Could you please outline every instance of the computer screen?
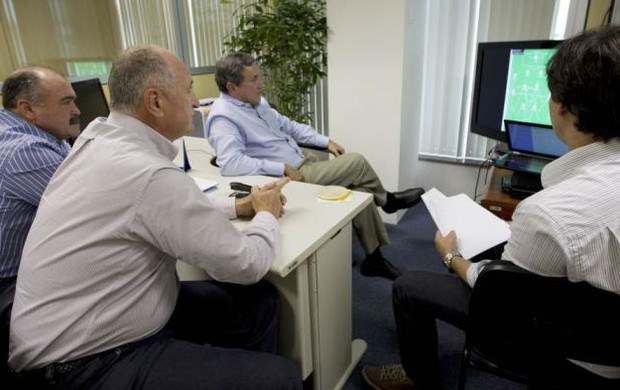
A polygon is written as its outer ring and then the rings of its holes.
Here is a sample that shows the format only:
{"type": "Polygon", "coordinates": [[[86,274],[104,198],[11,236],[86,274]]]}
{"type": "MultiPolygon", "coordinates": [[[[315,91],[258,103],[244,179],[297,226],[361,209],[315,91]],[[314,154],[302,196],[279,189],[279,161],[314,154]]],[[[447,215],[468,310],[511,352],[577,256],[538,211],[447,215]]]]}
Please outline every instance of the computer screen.
{"type": "Polygon", "coordinates": [[[100,116],[107,117],[109,114],[109,106],[101,84],[98,78],[84,80],[73,82],[71,83],[76,95],[76,99],[75,103],[81,112],[80,117],[80,130],[83,130],[91,121],[100,116]]]}
{"type": "Polygon", "coordinates": [[[547,86],[546,71],[546,64],[555,52],[556,48],[545,49],[541,48],[529,49],[511,49],[510,55],[503,119],[546,125],[551,125],[548,104],[550,93],[547,86]]]}
{"type": "Polygon", "coordinates": [[[554,52],[556,46],[562,41],[552,40],[539,40],[535,41],[484,42],[478,44],[470,127],[472,133],[505,142],[504,119],[517,120],[530,123],[549,124],[548,109],[547,101],[549,96],[546,80],[545,66],[548,60],[554,52]]]}
{"type": "Polygon", "coordinates": [[[538,124],[509,120],[505,120],[505,124],[507,131],[507,135],[508,145],[510,150],[530,155],[553,159],[559,157],[568,152],[568,146],[559,139],[556,133],[550,125],[538,124]]]}

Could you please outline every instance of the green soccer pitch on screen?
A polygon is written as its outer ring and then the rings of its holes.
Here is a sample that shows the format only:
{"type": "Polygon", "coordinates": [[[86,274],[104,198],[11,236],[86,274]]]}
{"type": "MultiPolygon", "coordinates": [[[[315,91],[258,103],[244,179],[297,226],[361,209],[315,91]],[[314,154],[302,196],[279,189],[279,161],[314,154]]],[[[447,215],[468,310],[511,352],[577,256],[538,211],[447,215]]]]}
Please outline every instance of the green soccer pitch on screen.
{"type": "Polygon", "coordinates": [[[531,49],[511,49],[503,118],[506,119],[530,123],[551,125],[548,104],[550,93],[547,86],[546,73],[546,67],[547,63],[556,50],[555,48],[535,48],[531,49]]]}

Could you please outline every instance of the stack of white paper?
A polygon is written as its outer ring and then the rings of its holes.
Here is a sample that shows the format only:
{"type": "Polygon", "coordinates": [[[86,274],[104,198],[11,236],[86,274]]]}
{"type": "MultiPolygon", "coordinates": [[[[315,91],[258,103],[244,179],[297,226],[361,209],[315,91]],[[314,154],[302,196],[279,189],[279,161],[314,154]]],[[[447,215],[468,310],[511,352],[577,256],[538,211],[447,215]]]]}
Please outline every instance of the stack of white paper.
{"type": "Polygon", "coordinates": [[[464,258],[470,258],[482,252],[506,241],[510,236],[510,230],[507,222],[499,218],[464,194],[447,197],[437,189],[433,188],[422,195],[422,199],[442,235],[446,235],[453,229],[457,236],[457,248],[464,258]]]}
{"type": "Polygon", "coordinates": [[[200,178],[197,178],[192,176],[193,179],[200,189],[204,192],[216,187],[218,184],[218,182],[200,178]]]}

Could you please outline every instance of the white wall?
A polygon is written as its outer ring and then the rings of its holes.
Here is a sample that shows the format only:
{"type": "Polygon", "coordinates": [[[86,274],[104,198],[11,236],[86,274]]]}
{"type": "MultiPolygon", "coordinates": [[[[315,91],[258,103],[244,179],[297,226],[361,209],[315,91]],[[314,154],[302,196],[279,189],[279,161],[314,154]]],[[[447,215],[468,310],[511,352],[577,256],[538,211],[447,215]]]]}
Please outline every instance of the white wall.
{"type": "MultiPolygon", "coordinates": [[[[388,190],[400,190],[415,186],[427,188],[436,187],[447,195],[463,192],[472,195],[477,169],[450,164],[419,161],[417,157],[419,131],[418,110],[420,97],[417,89],[422,74],[420,56],[422,50],[419,36],[423,33],[421,20],[424,16],[425,2],[412,0],[391,0],[387,1],[365,0],[327,0],[327,17],[329,29],[328,48],[328,74],[329,128],[330,136],[348,150],[363,153],[374,167],[388,190]]],[[[398,217],[394,215],[383,215],[386,222],[395,223],[398,217]]]]}
{"type": "MultiPolygon", "coordinates": [[[[401,116],[401,95],[404,33],[403,28],[404,1],[364,1],[327,0],[327,14],[329,30],[328,47],[328,76],[329,128],[330,136],[350,151],[356,151],[365,155],[382,179],[387,191],[399,189],[399,176],[401,116]]],[[[396,222],[395,216],[389,216],[387,221],[396,222]]]]}

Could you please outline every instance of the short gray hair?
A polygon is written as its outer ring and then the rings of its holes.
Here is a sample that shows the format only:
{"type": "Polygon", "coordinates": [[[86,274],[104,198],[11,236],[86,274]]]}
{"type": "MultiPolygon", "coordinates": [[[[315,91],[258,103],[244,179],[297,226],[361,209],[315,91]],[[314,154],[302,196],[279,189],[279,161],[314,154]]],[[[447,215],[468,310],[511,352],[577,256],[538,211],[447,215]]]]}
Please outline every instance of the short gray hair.
{"type": "Polygon", "coordinates": [[[63,77],[60,73],[50,68],[38,66],[27,66],[13,72],[4,82],[2,86],[2,95],[4,108],[9,109],[16,109],[18,100],[23,99],[34,104],[41,103],[44,99],[41,83],[41,71],[49,71],[63,77]]]}
{"type": "Polygon", "coordinates": [[[144,92],[147,88],[156,87],[172,90],[173,82],[173,77],[166,59],[161,55],[160,48],[153,46],[138,46],[126,50],[114,60],[108,81],[110,96],[110,105],[113,110],[128,114],[135,113],[142,103],[144,92]]]}
{"type": "Polygon", "coordinates": [[[215,79],[217,85],[220,91],[224,93],[228,93],[227,86],[228,81],[237,86],[242,83],[244,78],[244,68],[248,66],[252,66],[258,63],[256,59],[247,53],[239,52],[235,52],[227,55],[218,60],[216,64],[215,79]]]}

